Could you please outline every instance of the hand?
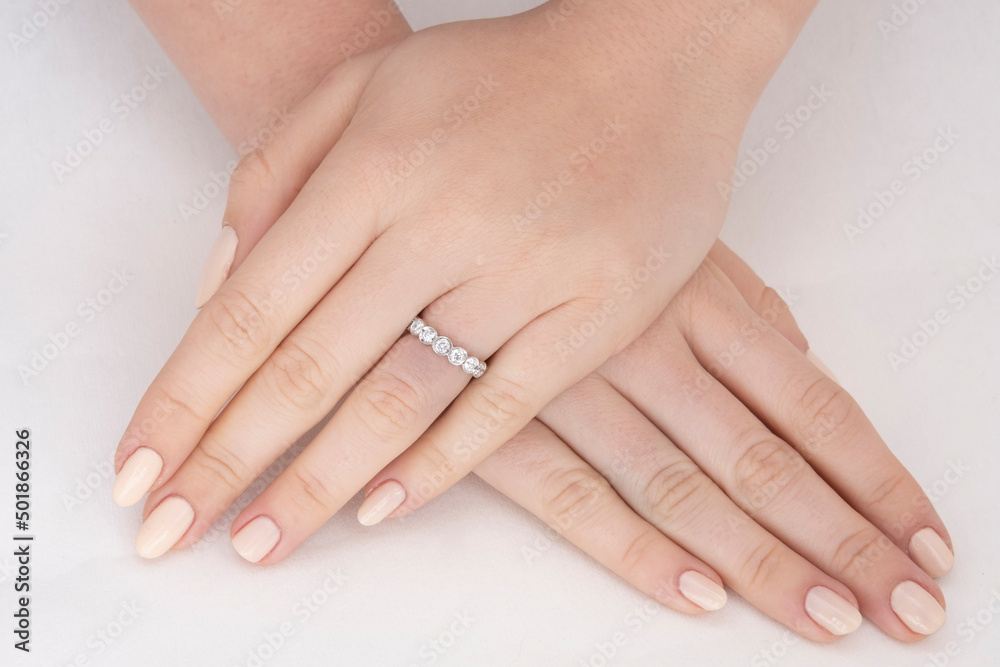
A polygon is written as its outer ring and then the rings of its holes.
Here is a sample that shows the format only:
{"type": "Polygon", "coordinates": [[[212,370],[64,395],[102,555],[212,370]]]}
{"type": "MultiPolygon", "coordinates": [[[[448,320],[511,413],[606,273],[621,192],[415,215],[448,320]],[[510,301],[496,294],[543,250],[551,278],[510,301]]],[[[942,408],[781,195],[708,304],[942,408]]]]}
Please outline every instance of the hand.
{"type": "MultiPolygon", "coordinates": [[[[313,442],[250,507],[271,517],[283,535],[271,558],[282,558],[319,527],[380,469],[414,442],[405,460],[434,461],[433,480],[402,478],[410,511],[452,484],[525,425],[540,408],[642,332],[701,260],[720,226],[725,210],[714,183],[727,176],[742,127],[759,86],[708,60],[684,75],[665,75],[628,47],[599,38],[611,25],[582,19],[553,33],[539,11],[515,18],[450,25],[428,30],[340,67],[297,110],[291,128],[239,167],[226,211],[229,221],[280,218],[206,305],[141,402],[116,455],[119,502],[128,505],[152,487],[139,552],[151,557],[196,539],[276,456],[326,415],[365,373],[373,369],[313,442]],[[421,309],[432,323],[490,363],[489,372],[475,382],[399,333],[421,309]],[[450,374],[421,394],[399,379],[431,360],[450,374]],[[476,109],[452,123],[454,107],[476,109]],[[577,346],[577,331],[593,331],[577,346]]],[[[683,42],[682,28],[666,24],[664,52],[683,42]]],[[[254,244],[238,238],[236,260],[254,244]]]]}
{"type": "MultiPolygon", "coordinates": [[[[527,428],[476,468],[475,472],[640,590],[671,608],[690,613],[693,604],[709,610],[726,601],[719,580],[776,620],[813,641],[829,641],[858,627],[862,612],[891,637],[911,642],[935,631],[944,623],[944,597],[932,578],[946,574],[953,562],[948,533],[918,484],[890,452],[850,395],[803,357],[807,345],[782,300],[720,243],[659,319],[633,344],[547,406],[527,428]]],[[[392,479],[394,463],[372,485],[392,479]]]]}

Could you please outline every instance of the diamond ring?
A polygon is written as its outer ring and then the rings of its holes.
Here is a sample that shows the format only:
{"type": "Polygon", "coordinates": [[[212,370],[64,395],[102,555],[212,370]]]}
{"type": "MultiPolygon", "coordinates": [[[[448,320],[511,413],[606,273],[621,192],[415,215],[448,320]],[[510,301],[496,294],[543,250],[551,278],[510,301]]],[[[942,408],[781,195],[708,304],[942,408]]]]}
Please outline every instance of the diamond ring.
{"type": "Polygon", "coordinates": [[[426,324],[419,318],[414,318],[408,328],[409,332],[417,337],[423,343],[430,346],[437,355],[446,357],[452,365],[459,366],[462,370],[476,378],[480,378],[486,371],[487,365],[475,357],[469,355],[465,349],[454,345],[450,339],[444,336],[440,336],[434,328],[426,324]]]}

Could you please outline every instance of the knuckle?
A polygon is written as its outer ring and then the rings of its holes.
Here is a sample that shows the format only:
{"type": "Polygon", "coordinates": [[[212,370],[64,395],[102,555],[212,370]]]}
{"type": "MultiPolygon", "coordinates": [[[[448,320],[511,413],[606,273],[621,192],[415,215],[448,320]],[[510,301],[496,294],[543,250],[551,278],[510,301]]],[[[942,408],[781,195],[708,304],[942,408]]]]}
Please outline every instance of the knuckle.
{"type": "Polygon", "coordinates": [[[834,573],[854,575],[864,571],[880,558],[882,553],[892,547],[892,543],[881,533],[872,527],[868,526],[852,534],[840,541],[831,558],[830,563],[834,573]]]}
{"type": "Polygon", "coordinates": [[[599,474],[594,471],[583,468],[560,469],[549,475],[543,483],[541,496],[543,512],[548,521],[557,525],[560,533],[589,521],[600,509],[607,494],[611,492],[610,484],[599,474]]]}
{"type": "Polygon", "coordinates": [[[155,410],[152,418],[155,424],[166,420],[170,415],[178,409],[197,423],[208,423],[212,418],[206,418],[199,409],[195,407],[197,398],[187,383],[177,386],[177,378],[170,378],[174,385],[173,387],[162,387],[160,391],[161,401],[157,401],[157,407],[165,405],[163,419],[158,418],[155,410]]]}
{"type": "Polygon", "coordinates": [[[757,312],[771,325],[779,316],[789,312],[790,309],[784,299],[771,287],[764,287],[758,302],[758,308],[757,312]]]}
{"type": "Polygon", "coordinates": [[[789,446],[767,433],[762,437],[758,436],[751,439],[749,446],[739,448],[743,452],[733,466],[733,481],[740,498],[748,507],[748,514],[763,508],[797,479],[805,465],[804,460],[789,446]]]}
{"type": "Polygon", "coordinates": [[[288,338],[275,350],[266,366],[267,370],[265,376],[275,395],[288,406],[296,410],[310,411],[324,404],[328,395],[332,389],[332,380],[330,374],[323,365],[328,360],[319,358],[319,348],[308,344],[301,338],[288,338]]]}
{"type": "Polygon", "coordinates": [[[629,573],[635,573],[641,570],[644,564],[649,564],[651,560],[654,567],[660,565],[654,561],[657,553],[657,545],[664,537],[655,530],[644,530],[633,538],[624,548],[620,557],[620,562],[625,571],[629,573]]]}
{"type": "Polygon", "coordinates": [[[397,373],[386,368],[371,373],[355,390],[358,415],[362,423],[380,438],[392,435],[398,436],[400,432],[409,432],[419,426],[426,402],[424,395],[413,383],[409,382],[397,373]]]}
{"type": "Polygon", "coordinates": [[[420,462],[418,469],[422,471],[419,482],[415,486],[415,495],[425,502],[436,496],[455,480],[463,475],[465,471],[445,452],[434,441],[427,441],[415,450],[420,462]]]}
{"type": "Polygon", "coordinates": [[[783,550],[780,543],[768,541],[755,546],[745,558],[739,568],[739,579],[749,589],[766,590],[768,582],[783,576],[784,565],[783,550]]]}
{"type": "MultiPolygon", "coordinates": [[[[872,489],[867,498],[866,506],[877,512],[884,505],[891,507],[897,505],[893,500],[904,497],[900,492],[906,490],[907,483],[909,479],[909,475],[904,472],[896,471],[898,472],[891,473],[874,488],[872,489]]],[[[907,494],[905,497],[909,497],[913,494],[907,494]]]]}
{"type": "Polygon", "coordinates": [[[289,496],[291,500],[305,515],[320,514],[326,515],[332,512],[338,505],[337,499],[341,496],[328,480],[324,479],[313,471],[302,466],[294,466],[288,470],[292,476],[293,492],[289,496]]]}
{"type": "Polygon", "coordinates": [[[270,346],[270,339],[267,324],[254,298],[239,289],[228,287],[220,291],[206,306],[208,320],[218,337],[223,349],[216,351],[221,358],[242,360],[258,356],[270,346]]]}
{"type": "Polygon", "coordinates": [[[489,384],[483,383],[479,386],[474,385],[468,399],[471,409],[485,421],[491,420],[498,424],[505,424],[512,420],[520,420],[535,413],[532,409],[528,391],[523,385],[513,381],[498,377],[494,377],[489,384]]]}
{"type": "Polygon", "coordinates": [[[643,491],[643,495],[657,521],[668,521],[679,514],[690,514],[690,506],[692,502],[697,502],[706,496],[708,479],[694,463],[685,459],[679,459],[661,468],[648,480],[643,491]]]}
{"type": "Polygon", "coordinates": [[[227,491],[239,493],[244,489],[249,478],[247,466],[240,458],[227,448],[209,445],[198,448],[196,456],[192,457],[192,461],[201,477],[205,479],[213,489],[221,488],[227,491]]]}
{"type": "Polygon", "coordinates": [[[276,184],[276,174],[272,167],[272,162],[268,150],[261,146],[256,146],[239,160],[231,176],[231,187],[237,192],[245,188],[248,191],[268,190],[276,184]]]}
{"type": "Polygon", "coordinates": [[[860,408],[848,393],[830,378],[823,376],[804,387],[789,389],[793,392],[790,406],[791,422],[797,438],[810,453],[814,453],[819,449],[832,442],[840,440],[850,435],[852,430],[860,423],[860,408]]]}

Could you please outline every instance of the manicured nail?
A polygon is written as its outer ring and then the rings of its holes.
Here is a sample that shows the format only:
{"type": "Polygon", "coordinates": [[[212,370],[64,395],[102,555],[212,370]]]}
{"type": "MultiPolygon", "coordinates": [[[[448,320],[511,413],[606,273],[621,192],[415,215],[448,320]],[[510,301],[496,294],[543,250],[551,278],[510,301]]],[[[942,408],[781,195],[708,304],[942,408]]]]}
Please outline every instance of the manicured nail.
{"type": "Polygon", "coordinates": [[[358,511],[358,521],[365,526],[371,526],[379,523],[402,504],[406,498],[406,492],[404,487],[396,481],[387,481],[376,488],[364,501],[358,511]]]}
{"type": "Polygon", "coordinates": [[[112,493],[114,501],[120,506],[125,507],[133,505],[143,497],[150,489],[162,470],[163,460],[156,452],[149,448],[141,447],[133,452],[124,464],[115,481],[112,493]]]}
{"type": "Polygon", "coordinates": [[[809,361],[830,378],[837,382],[839,382],[836,377],[826,364],[819,359],[811,349],[806,352],[806,356],[809,361]]]}
{"type": "Polygon", "coordinates": [[[805,601],[805,609],[813,620],[832,634],[839,636],[848,634],[856,630],[862,624],[862,616],[859,610],[847,600],[832,590],[823,586],[815,586],[808,591],[805,601]]]}
{"type": "Polygon", "coordinates": [[[937,601],[928,591],[918,584],[912,581],[904,581],[896,586],[891,592],[890,601],[892,609],[904,624],[914,632],[925,635],[929,635],[935,632],[943,626],[945,619],[945,611],[937,601]]]}
{"type": "Polygon", "coordinates": [[[207,303],[227,278],[229,270],[233,263],[238,242],[237,235],[232,227],[224,225],[220,233],[213,244],[203,270],[196,298],[196,308],[200,308],[207,303]]]}
{"type": "Polygon", "coordinates": [[[945,575],[952,569],[954,562],[954,555],[943,540],[934,529],[929,527],[916,532],[911,538],[908,552],[911,559],[929,575],[935,578],[945,575]]]}
{"type": "Polygon", "coordinates": [[[257,563],[272,550],[279,540],[281,535],[279,527],[267,516],[258,516],[248,523],[232,537],[232,543],[237,552],[245,559],[252,563],[257,563]]]}
{"type": "Polygon", "coordinates": [[[694,571],[686,571],[678,578],[678,587],[683,596],[696,605],[707,611],[712,611],[720,609],[726,604],[727,596],[725,590],[714,581],[700,572],[694,571]]]}
{"type": "Polygon", "coordinates": [[[136,541],[136,549],[139,555],[144,558],[156,558],[168,551],[189,528],[194,519],[194,511],[186,500],[178,496],[170,496],[160,503],[147,518],[140,529],[136,541]]]}

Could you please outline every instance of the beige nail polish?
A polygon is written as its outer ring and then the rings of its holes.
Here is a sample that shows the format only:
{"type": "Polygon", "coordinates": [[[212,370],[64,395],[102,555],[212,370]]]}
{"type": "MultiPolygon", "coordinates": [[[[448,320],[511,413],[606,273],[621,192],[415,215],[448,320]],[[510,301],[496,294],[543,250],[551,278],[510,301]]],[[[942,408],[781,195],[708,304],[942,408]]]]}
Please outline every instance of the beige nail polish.
{"type": "Polygon", "coordinates": [[[935,578],[945,575],[952,569],[954,562],[954,555],[943,540],[933,528],[927,527],[915,533],[911,538],[908,551],[910,558],[929,575],[935,578]]]}
{"type": "Polygon", "coordinates": [[[815,586],[808,591],[805,601],[805,608],[810,617],[818,624],[834,635],[840,636],[848,634],[856,630],[862,624],[862,616],[859,610],[847,600],[832,590],[823,586],[815,586]]]}
{"type": "Polygon", "coordinates": [[[714,581],[700,572],[692,571],[685,571],[678,579],[678,587],[682,595],[694,604],[707,611],[712,611],[720,609],[726,604],[727,596],[725,590],[714,581]]]}
{"type": "Polygon", "coordinates": [[[232,537],[232,545],[243,558],[252,563],[257,563],[272,550],[279,540],[281,535],[280,530],[273,520],[265,516],[258,516],[248,523],[232,537]]]}
{"type": "Polygon", "coordinates": [[[903,623],[914,632],[925,635],[929,635],[935,632],[943,626],[945,619],[945,611],[933,596],[925,589],[914,581],[904,581],[896,586],[891,592],[890,603],[893,610],[903,623]]]}
{"type": "Polygon", "coordinates": [[[811,349],[806,351],[806,356],[809,361],[830,378],[837,382],[838,382],[836,377],[826,364],[819,359],[811,349]]]}
{"type": "Polygon", "coordinates": [[[171,548],[189,528],[194,519],[194,511],[186,500],[178,496],[170,496],[161,502],[147,518],[140,529],[136,539],[136,549],[139,555],[144,558],[155,558],[163,554],[171,548]]]}
{"type": "Polygon", "coordinates": [[[405,488],[397,482],[390,480],[378,486],[365,500],[360,507],[358,513],[358,521],[365,526],[371,526],[379,523],[402,504],[406,498],[405,488]]]}
{"type": "Polygon", "coordinates": [[[163,460],[153,449],[142,447],[135,450],[126,461],[116,479],[112,491],[113,499],[119,506],[126,507],[135,504],[148,492],[159,475],[163,466],[163,460]]]}
{"type": "Polygon", "coordinates": [[[196,309],[203,307],[227,279],[229,270],[234,260],[238,242],[238,238],[233,228],[225,224],[214,243],[204,266],[196,298],[196,309]]]}

